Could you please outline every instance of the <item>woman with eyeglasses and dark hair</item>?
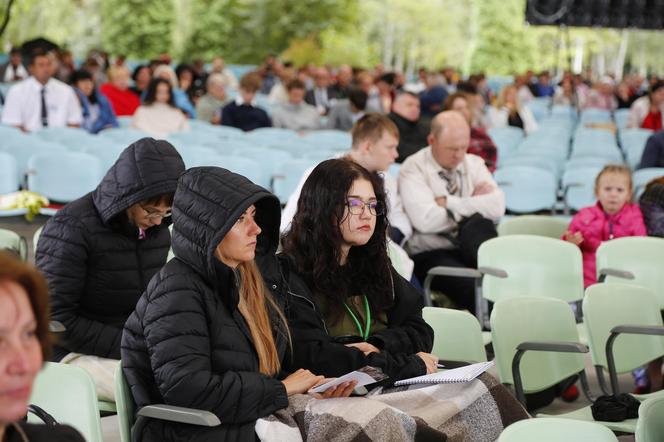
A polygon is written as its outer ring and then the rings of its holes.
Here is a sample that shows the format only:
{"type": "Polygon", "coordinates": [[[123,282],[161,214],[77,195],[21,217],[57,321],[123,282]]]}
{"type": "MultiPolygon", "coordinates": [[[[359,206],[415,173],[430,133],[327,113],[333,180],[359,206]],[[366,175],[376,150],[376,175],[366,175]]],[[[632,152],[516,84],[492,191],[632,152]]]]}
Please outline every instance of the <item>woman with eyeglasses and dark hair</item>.
{"type": "Polygon", "coordinates": [[[386,233],[388,228],[385,193],[380,175],[368,171],[354,162],[343,159],[322,161],[313,171],[303,186],[290,231],[283,237],[283,252],[279,257],[282,273],[288,278],[289,296],[287,311],[293,342],[293,367],[304,368],[329,377],[339,376],[367,365],[379,367],[394,380],[436,372],[437,357],[430,354],[433,341],[433,331],[422,319],[422,296],[393,269],[387,254],[386,233]]]}
{"type": "Polygon", "coordinates": [[[120,344],[123,326],[152,277],[166,262],[171,240],[169,229],[171,207],[178,178],[185,170],[183,161],[173,146],[166,141],[143,138],[126,148],[95,190],[63,207],[45,224],[37,245],[36,264],[46,277],[49,286],[52,317],[67,327],[63,337],[54,348],[54,360],[82,367],[93,376],[100,399],[114,400],[114,371],[120,358],[120,344]]]}

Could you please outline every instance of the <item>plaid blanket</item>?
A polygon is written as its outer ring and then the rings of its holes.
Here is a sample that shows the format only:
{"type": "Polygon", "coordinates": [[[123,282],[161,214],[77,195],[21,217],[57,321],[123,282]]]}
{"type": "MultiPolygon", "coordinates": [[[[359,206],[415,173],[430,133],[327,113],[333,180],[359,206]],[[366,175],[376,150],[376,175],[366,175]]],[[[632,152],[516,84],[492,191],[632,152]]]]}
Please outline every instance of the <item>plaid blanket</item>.
{"type": "Polygon", "coordinates": [[[503,429],[511,423],[529,417],[526,411],[507,389],[489,374],[485,373],[474,381],[462,384],[416,385],[372,391],[369,396],[319,400],[307,395],[291,395],[289,407],[256,422],[256,431],[261,441],[269,442],[276,441],[396,441],[495,441],[503,429]]]}

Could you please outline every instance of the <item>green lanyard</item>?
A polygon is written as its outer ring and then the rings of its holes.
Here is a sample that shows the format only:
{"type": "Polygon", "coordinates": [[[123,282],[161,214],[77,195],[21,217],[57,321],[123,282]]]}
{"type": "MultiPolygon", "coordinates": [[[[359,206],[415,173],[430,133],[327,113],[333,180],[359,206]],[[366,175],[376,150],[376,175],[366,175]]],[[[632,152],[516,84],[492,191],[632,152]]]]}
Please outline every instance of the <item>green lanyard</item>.
{"type": "Polygon", "coordinates": [[[364,304],[365,308],[366,322],[366,328],[364,331],[360,322],[356,316],[345,302],[344,305],[346,309],[355,323],[362,338],[365,342],[368,338],[370,333],[371,325],[371,314],[368,301],[366,296],[363,296],[364,304]]]}

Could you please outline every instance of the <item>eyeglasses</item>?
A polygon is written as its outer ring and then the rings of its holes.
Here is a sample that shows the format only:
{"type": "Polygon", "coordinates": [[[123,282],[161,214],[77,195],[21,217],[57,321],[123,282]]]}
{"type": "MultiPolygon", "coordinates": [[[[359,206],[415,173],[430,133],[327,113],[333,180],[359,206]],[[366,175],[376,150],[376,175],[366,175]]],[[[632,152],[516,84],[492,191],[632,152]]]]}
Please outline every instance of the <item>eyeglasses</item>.
{"type": "Polygon", "coordinates": [[[379,216],[385,214],[385,207],[382,202],[376,201],[371,201],[366,203],[359,199],[348,199],[346,204],[349,209],[349,213],[356,215],[361,215],[364,211],[365,207],[368,208],[370,214],[374,216],[379,216]]]}
{"type": "Polygon", "coordinates": [[[147,209],[142,206],[139,206],[145,213],[146,218],[151,219],[149,220],[164,219],[170,217],[172,213],[171,211],[168,211],[164,213],[157,212],[155,211],[151,211],[147,209]]]}

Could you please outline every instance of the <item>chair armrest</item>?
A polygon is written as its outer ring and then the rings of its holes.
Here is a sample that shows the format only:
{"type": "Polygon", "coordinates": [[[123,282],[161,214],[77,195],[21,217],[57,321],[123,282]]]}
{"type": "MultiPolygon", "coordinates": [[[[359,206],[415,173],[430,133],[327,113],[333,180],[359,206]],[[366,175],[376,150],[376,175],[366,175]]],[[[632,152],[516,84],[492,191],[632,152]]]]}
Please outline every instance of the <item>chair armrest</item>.
{"type": "Polygon", "coordinates": [[[444,266],[437,266],[430,269],[427,273],[427,278],[435,276],[449,276],[458,277],[477,278],[481,278],[482,274],[479,270],[471,268],[458,267],[444,266]]]}
{"type": "Polygon", "coordinates": [[[521,343],[517,346],[517,350],[521,350],[522,352],[529,351],[541,351],[558,352],[581,353],[588,353],[589,349],[587,345],[575,342],[563,342],[545,341],[547,342],[529,341],[521,343]]]}
{"type": "Polygon", "coordinates": [[[214,427],[222,423],[215,414],[209,411],[182,407],[160,404],[153,404],[141,408],[137,413],[138,416],[146,417],[169,421],[201,426],[214,427]]]}
{"type": "Polygon", "coordinates": [[[52,333],[62,333],[66,331],[66,327],[60,322],[58,321],[52,320],[50,321],[49,322],[49,331],[52,333]]]}
{"type": "Polygon", "coordinates": [[[436,276],[444,276],[461,277],[472,278],[476,280],[481,279],[482,273],[475,269],[471,268],[444,266],[437,266],[432,268],[428,271],[423,283],[424,295],[424,306],[432,306],[431,293],[430,287],[433,279],[436,276]]]}
{"type": "Polygon", "coordinates": [[[630,334],[651,335],[655,335],[664,336],[664,326],[651,326],[629,325],[621,325],[611,328],[611,334],[630,334]]]}
{"type": "Polygon", "coordinates": [[[504,270],[498,268],[486,266],[480,266],[482,267],[478,267],[478,271],[482,274],[484,275],[488,275],[501,278],[506,278],[508,277],[508,273],[504,270]]]}
{"type": "Polygon", "coordinates": [[[516,398],[525,406],[526,402],[520,370],[520,363],[522,358],[526,351],[542,351],[553,352],[576,353],[587,353],[589,350],[588,346],[577,342],[551,341],[528,341],[520,343],[517,347],[517,350],[512,361],[512,373],[516,398]]]}
{"type": "Polygon", "coordinates": [[[645,335],[664,336],[664,326],[652,326],[630,325],[619,325],[612,328],[609,336],[606,342],[605,350],[606,354],[607,366],[609,373],[613,394],[619,394],[619,387],[613,351],[613,346],[616,339],[620,334],[630,334],[645,335]]]}
{"type": "Polygon", "coordinates": [[[618,269],[608,268],[602,268],[599,272],[598,282],[604,282],[607,276],[611,276],[631,280],[635,279],[633,272],[618,269]]]}

